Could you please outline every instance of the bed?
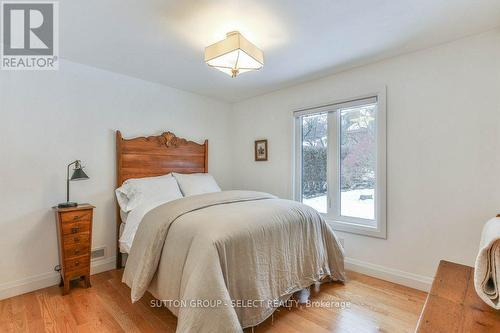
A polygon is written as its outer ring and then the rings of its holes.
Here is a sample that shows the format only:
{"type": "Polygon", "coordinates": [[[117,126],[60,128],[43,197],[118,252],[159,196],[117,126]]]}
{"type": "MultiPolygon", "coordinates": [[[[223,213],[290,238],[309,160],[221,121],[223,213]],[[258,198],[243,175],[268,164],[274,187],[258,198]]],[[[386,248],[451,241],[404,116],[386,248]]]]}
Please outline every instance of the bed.
{"type": "MultiPolygon", "coordinates": [[[[140,221],[129,250],[122,281],[131,288],[131,298],[134,303],[148,291],[178,318],[177,332],[242,332],[243,328],[255,326],[270,316],[275,309],[297,292],[312,285],[328,281],[343,281],[345,277],[343,251],[334,233],[316,210],[297,202],[280,199],[268,193],[248,191],[222,191],[187,196],[167,202],[147,212],[140,221]]],[[[201,144],[179,138],[170,132],[155,136],[124,139],[118,130],[117,134],[117,183],[118,187],[128,180],[172,174],[202,174],[208,172],[208,140],[201,144]]],[[[120,210],[117,204],[117,263],[121,268],[122,258],[119,239],[121,225],[120,210]]]]}

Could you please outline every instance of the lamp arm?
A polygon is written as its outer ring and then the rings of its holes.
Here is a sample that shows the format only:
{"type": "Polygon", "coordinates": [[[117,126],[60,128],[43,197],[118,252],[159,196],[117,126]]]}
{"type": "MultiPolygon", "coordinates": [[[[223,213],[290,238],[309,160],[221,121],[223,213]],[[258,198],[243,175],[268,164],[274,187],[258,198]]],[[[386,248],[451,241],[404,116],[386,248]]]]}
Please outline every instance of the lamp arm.
{"type": "Polygon", "coordinates": [[[69,174],[70,166],[71,166],[79,162],[80,161],[76,160],[75,161],[69,164],[68,163],[67,170],[66,188],[67,190],[67,201],[65,202],[69,202],[69,181],[70,183],[69,174]]]}

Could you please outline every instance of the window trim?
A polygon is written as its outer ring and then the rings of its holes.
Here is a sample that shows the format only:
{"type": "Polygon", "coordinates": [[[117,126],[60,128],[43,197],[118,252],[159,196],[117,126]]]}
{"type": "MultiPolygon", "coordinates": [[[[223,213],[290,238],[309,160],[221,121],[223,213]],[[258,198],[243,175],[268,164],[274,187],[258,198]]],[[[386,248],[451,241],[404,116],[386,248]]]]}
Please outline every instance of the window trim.
{"type": "MultiPolygon", "coordinates": [[[[334,230],[368,236],[387,239],[387,229],[386,208],[387,204],[386,189],[387,185],[386,178],[386,111],[387,107],[386,100],[386,87],[382,87],[373,93],[369,93],[359,96],[340,100],[318,106],[300,109],[292,112],[294,128],[294,137],[293,141],[294,147],[293,176],[293,196],[296,201],[301,201],[302,177],[302,151],[301,147],[302,137],[302,127],[300,123],[301,117],[305,115],[336,111],[340,104],[344,108],[352,102],[354,103],[371,98],[376,98],[377,104],[376,131],[377,135],[376,140],[377,157],[376,174],[375,200],[376,227],[357,223],[361,219],[357,218],[342,217],[342,220],[334,218],[325,214],[321,214],[334,230]]],[[[339,159],[335,158],[338,153],[338,146],[337,141],[340,135],[338,120],[341,115],[337,112],[334,117],[328,117],[328,126],[336,126],[333,144],[328,143],[328,161],[327,182],[334,186],[328,186],[327,199],[327,203],[330,210],[333,206],[332,197],[335,197],[337,202],[340,203],[340,198],[336,195],[340,174],[332,172],[332,168],[340,169],[338,165],[339,159]]],[[[340,209],[338,203],[335,208],[339,215],[340,209]]]]}

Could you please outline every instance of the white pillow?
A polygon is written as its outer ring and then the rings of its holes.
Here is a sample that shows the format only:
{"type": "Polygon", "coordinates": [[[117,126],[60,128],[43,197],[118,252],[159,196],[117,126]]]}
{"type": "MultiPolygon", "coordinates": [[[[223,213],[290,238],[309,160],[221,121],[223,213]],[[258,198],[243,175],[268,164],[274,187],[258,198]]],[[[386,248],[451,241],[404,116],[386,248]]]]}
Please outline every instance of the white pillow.
{"type": "Polygon", "coordinates": [[[205,173],[185,174],[173,173],[173,175],[177,181],[180,188],[184,196],[188,196],[200,194],[216,192],[222,191],[211,174],[205,173]]]}
{"type": "Polygon", "coordinates": [[[130,179],[124,182],[122,186],[115,191],[120,208],[127,213],[143,203],[153,202],[158,203],[164,203],[183,197],[175,178],[170,174],[162,176],[134,179],[130,179]]]}

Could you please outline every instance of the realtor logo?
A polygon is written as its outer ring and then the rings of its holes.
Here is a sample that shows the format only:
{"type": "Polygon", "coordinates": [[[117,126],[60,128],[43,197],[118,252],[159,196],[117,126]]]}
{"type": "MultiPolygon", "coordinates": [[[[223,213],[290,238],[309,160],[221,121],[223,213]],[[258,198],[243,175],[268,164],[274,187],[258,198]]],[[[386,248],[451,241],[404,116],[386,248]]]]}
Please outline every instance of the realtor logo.
{"type": "Polygon", "coordinates": [[[58,2],[49,1],[31,2],[21,1],[3,1],[1,4],[1,61],[0,68],[4,70],[58,70],[58,2]]]}

